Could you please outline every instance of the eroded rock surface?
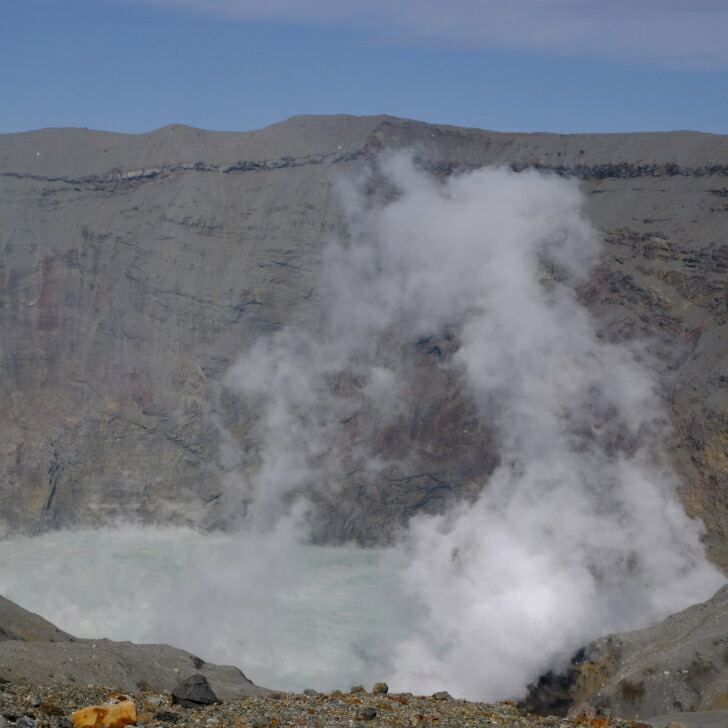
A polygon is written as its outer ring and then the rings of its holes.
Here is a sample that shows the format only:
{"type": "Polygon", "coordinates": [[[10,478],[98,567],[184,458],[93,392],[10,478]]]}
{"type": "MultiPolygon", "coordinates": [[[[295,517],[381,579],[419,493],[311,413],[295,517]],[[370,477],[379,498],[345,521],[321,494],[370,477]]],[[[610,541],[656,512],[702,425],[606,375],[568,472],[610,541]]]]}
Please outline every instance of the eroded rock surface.
{"type": "Polygon", "coordinates": [[[168,645],[138,644],[101,639],[95,640],[77,638],[60,630],[49,622],[0,596],[0,681],[14,684],[103,685],[126,691],[152,690],[169,693],[183,679],[200,674],[207,680],[215,694],[224,699],[267,694],[269,690],[253,685],[237,667],[210,664],[196,656],[168,645]]]}
{"type": "Polygon", "coordinates": [[[552,674],[544,675],[524,702],[525,709],[545,715],[555,713],[563,714],[587,705],[604,708],[626,718],[648,719],[660,715],[660,723],[667,722],[661,717],[673,714],[674,722],[689,725],[702,725],[687,720],[693,712],[718,711],[712,716],[725,715],[728,710],[728,585],[711,599],[671,616],[659,624],[642,630],[603,637],[588,645],[575,656],[568,671],[560,675],[552,674]]]}
{"type": "MultiPolygon", "coordinates": [[[[225,372],[259,335],[293,322],[318,282],[323,244],[349,234],[332,185],[337,176],[355,172],[385,149],[413,149],[420,165],[440,177],[492,163],[577,178],[586,196],[586,212],[606,241],[604,259],[580,294],[607,340],[642,339],[655,354],[662,393],[675,426],[669,445],[683,481],[682,499],[689,513],[705,519],[709,552],[718,564],[728,566],[727,526],[728,420],[725,275],[728,262],[728,138],[695,133],[587,135],[505,134],[432,125],[386,117],[298,117],[256,132],[217,134],[175,125],[138,137],[68,128],[0,136],[0,526],[7,533],[93,523],[120,516],[140,521],[224,525],[235,517],[223,496],[229,465],[220,456],[222,444],[239,448],[236,464],[244,478],[257,468],[256,452],[247,449],[252,422],[235,398],[219,386],[225,372]]],[[[412,410],[371,444],[375,454],[393,463],[385,477],[369,483],[349,476],[336,497],[315,493],[317,541],[380,543],[414,512],[440,512],[448,503],[477,494],[498,462],[498,449],[487,424],[479,421],[457,377],[441,366],[458,342],[435,330],[430,340],[397,342],[412,372],[412,410]]],[[[374,179],[371,194],[387,197],[374,179]]]]}

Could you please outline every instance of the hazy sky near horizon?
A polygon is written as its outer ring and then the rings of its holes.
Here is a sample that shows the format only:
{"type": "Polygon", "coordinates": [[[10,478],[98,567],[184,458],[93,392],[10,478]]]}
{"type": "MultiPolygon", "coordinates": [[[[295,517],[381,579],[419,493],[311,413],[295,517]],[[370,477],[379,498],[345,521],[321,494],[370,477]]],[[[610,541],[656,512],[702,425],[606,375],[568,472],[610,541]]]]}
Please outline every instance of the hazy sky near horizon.
{"type": "Polygon", "coordinates": [[[2,0],[0,7],[0,134],[62,125],[140,134],[174,122],[214,130],[240,131],[260,128],[298,114],[388,114],[426,121],[502,131],[576,133],[688,129],[728,134],[728,0],[385,0],[118,0],[2,0]]]}

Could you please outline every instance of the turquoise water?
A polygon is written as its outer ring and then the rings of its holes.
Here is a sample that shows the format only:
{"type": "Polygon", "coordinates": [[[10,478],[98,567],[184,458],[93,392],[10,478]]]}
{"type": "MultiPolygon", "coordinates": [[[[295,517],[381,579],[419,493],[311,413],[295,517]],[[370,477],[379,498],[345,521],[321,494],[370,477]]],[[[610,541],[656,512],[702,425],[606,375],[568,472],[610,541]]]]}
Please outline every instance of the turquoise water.
{"type": "Polygon", "coordinates": [[[444,689],[459,697],[495,700],[521,695],[527,685],[582,645],[603,634],[641,627],[711,595],[725,579],[702,564],[699,551],[683,551],[696,567],[671,573],[680,553],[667,566],[664,576],[650,591],[641,584],[642,572],[612,575],[612,580],[600,584],[547,540],[531,541],[524,513],[490,516],[473,508],[462,516],[457,528],[446,532],[438,519],[415,523],[408,548],[396,551],[300,546],[284,527],[265,535],[203,535],[187,529],[122,527],[116,530],[63,532],[0,541],[0,593],[81,637],[168,643],[215,663],[236,665],[256,684],[286,690],[349,688],[385,680],[393,690],[425,694],[444,689]],[[417,601],[404,590],[403,583],[416,592],[417,601]],[[622,612],[610,606],[629,605],[622,612]]]}
{"type": "Polygon", "coordinates": [[[237,665],[256,683],[283,689],[345,689],[356,683],[386,679],[393,646],[414,632],[417,610],[401,590],[396,568],[387,551],[301,546],[280,542],[262,543],[240,536],[205,536],[186,529],[158,529],[130,527],[117,530],[61,532],[0,542],[0,593],[76,635],[142,642],[166,642],[188,650],[207,660],[237,665]]]}

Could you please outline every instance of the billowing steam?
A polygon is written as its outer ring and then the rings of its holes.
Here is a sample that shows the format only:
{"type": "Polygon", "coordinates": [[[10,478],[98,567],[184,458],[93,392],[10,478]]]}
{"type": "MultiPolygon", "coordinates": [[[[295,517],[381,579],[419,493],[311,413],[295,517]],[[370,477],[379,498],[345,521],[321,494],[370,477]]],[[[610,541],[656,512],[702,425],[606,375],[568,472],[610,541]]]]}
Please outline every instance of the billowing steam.
{"type": "MultiPolygon", "coordinates": [[[[324,248],[320,283],[294,324],[259,339],[228,373],[224,385],[244,407],[236,437],[228,437],[228,511],[242,513],[239,533],[204,537],[182,530],[123,529],[116,532],[45,536],[54,541],[42,557],[42,593],[0,573],[7,595],[57,621],[62,628],[94,636],[109,632],[109,617],[143,626],[143,631],[110,636],[171,642],[211,660],[236,663],[253,679],[276,688],[343,688],[384,678],[394,690],[421,692],[445,689],[460,697],[500,700],[523,692],[527,684],[593,637],[646,624],[713,594],[723,579],[705,560],[699,543],[700,525],[686,518],[675,497],[676,480],[660,447],[667,426],[650,374],[633,350],[597,339],[589,314],[578,304],[573,289],[600,254],[597,237],[580,213],[582,200],[575,183],[537,174],[485,169],[440,180],[416,168],[409,156],[392,155],[358,180],[338,184],[351,235],[324,248]],[[438,364],[468,395],[498,460],[483,478],[478,497],[456,501],[445,515],[414,517],[392,547],[374,551],[306,545],[322,499],[348,498],[341,484],[356,471],[365,482],[387,482],[392,457],[372,444],[411,415],[411,370],[401,353],[415,342],[449,332],[453,348],[438,364]],[[93,572],[109,589],[99,591],[93,572]]],[[[3,543],[1,563],[28,562],[32,539],[3,543]]]]}
{"type": "Polygon", "coordinates": [[[310,492],[335,490],[352,467],[366,468],[374,479],[387,466],[366,449],[375,429],[396,421],[406,406],[407,376],[397,354],[400,344],[455,328],[462,345],[447,365],[464,376],[481,418],[497,432],[500,462],[475,502],[460,504],[444,516],[415,518],[400,539],[404,584],[427,612],[418,634],[399,644],[391,658],[392,681],[412,691],[430,691],[446,685],[456,694],[498,699],[521,691],[530,680],[589,639],[610,631],[637,627],[710,595],[723,580],[705,560],[699,543],[700,525],[686,518],[675,498],[676,481],[660,448],[666,425],[650,374],[629,349],[598,340],[588,313],[576,302],[573,287],[594,262],[599,251],[596,235],[580,213],[582,201],[575,183],[536,174],[489,168],[439,181],[416,169],[409,157],[397,154],[384,160],[377,172],[392,201],[373,200],[369,178],[341,186],[352,237],[325,250],[323,277],[313,304],[297,324],[264,338],[230,371],[226,385],[241,391],[256,414],[260,467],[252,482],[241,484],[248,503],[248,527],[268,528],[297,504],[300,524],[310,492]],[[353,443],[344,424],[359,416],[363,422],[353,443]],[[354,383],[345,397],[335,385],[344,371],[354,383]]]}

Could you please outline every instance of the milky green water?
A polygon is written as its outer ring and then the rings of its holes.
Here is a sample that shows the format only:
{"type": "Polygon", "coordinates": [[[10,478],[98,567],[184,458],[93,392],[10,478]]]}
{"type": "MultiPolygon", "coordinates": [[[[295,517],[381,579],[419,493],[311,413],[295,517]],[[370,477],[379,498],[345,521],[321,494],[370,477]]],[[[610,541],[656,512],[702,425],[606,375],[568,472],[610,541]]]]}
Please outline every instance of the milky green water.
{"type": "Polygon", "coordinates": [[[254,539],[226,536],[204,536],[186,529],[158,529],[130,527],[108,532],[92,531],[61,532],[0,542],[0,593],[76,635],[142,642],[166,642],[188,650],[207,660],[237,665],[256,683],[283,689],[345,689],[356,683],[386,679],[388,662],[394,645],[415,631],[418,612],[401,590],[396,570],[387,551],[255,543],[254,539]]]}

